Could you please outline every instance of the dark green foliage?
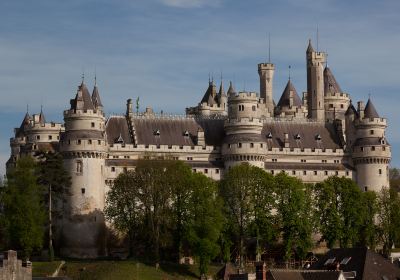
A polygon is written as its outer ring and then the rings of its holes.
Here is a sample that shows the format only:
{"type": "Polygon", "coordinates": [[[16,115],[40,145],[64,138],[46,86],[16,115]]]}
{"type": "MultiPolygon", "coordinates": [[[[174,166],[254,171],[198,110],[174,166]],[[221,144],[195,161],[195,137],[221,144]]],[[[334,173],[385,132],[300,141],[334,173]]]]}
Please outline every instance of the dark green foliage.
{"type": "Polygon", "coordinates": [[[277,197],[277,205],[278,219],[283,240],[284,252],[284,256],[285,260],[289,260],[292,256],[293,251],[297,252],[300,258],[304,258],[312,245],[311,239],[312,227],[310,197],[310,192],[306,190],[304,185],[299,179],[286,175],[286,173],[281,172],[275,177],[275,181],[277,197]]]}
{"type": "Polygon", "coordinates": [[[338,241],[341,248],[355,246],[359,241],[359,237],[363,223],[363,216],[364,206],[362,197],[362,193],[353,180],[342,177],[333,176],[320,183],[316,184],[315,189],[315,193],[317,209],[317,215],[319,218],[320,230],[324,238],[327,242],[329,248],[332,248],[338,241]]]}
{"type": "Polygon", "coordinates": [[[368,247],[372,249],[375,249],[377,242],[378,226],[376,222],[376,216],[378,212],[378,198],[375,192],[369,191],[363,193],[361,197],[363,205],[363,212],[358,214],[362,215],[363,220],[360,233],[360,245],[364,247],[368,247]]]}
{"type": "Polygon", "coordinates": [[[23,157],[17,161],[16,167],[10,171],[7,177],[7,183],[2,193],[3,213],[1,217],[1,222],[4,227],[7,241],[8,247],[13,249],[22,250],[25,257],[29,258],[33,251],[42,249],[43,243],[45,224],[45,210],[43,202],[43,188],[37,182],[37,178],[38,169],[37,165],[31,157],[23,157]]]}
{"type": "Polygon", "coordinates": [[[45,201],[48,219],[47,223],[48,231],[48,240],[49,258],[52,262],[54,258],[53,235],[54,219],[62,219],[64,201],[66,194],[69,194],[69,189],[71,185],[71,179],[69,174],[64,167],[63,162],[63,158],[60,153],[44,152],[38,153],[39,165],[39,183],[45,187],[45,201]]]}
{"type": "Polygon", "coordinates": [[[208,266],[211,260],[217,256],[219,248],[218,243],[222,226],[221,202],[217,196],[217,188],[215,182],[203,175],[195,173],[196,174],[192,174],[192,187],[189,202],[190,207],[188,213],[189,218],[187,226],[187,238],[193,253],[198,258],[200,274],[205,275],[208,270],[208,266]]]}
{"type": "Polygon", "coordinates": [[[141,210],[138,191],[139,187],[137,177],[135,172],[131,171],[127,173],[121,173],[114,182],[113,186],[107,194],[106,205],[104,211],[105,217],[112,222],[114,227],[122,233],[127,233],[129,240],[129,256],[132,256],[134,251],[134,241],[138,232],[141,218],[143,214],[141,210]]]}

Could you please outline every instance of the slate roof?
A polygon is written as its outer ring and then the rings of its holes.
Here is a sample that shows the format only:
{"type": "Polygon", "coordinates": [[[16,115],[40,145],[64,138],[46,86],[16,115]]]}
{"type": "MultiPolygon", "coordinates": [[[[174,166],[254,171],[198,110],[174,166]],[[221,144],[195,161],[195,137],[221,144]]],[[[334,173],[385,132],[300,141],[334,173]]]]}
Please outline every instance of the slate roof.
{"type": "Polygon", "coordinates": [[[365,108],[364,113],[364,117],[367,118],[380,118],[379,115],[376,110],[375,107],[372,102],[369,98],[365,108]]]}
{"type": "Polygon", "coordinates": [[[276,280],[338,280],[341,274],[341,271],[329,271],[307,270],[297,270],[277,269],[271,269],[267,271],[267,279],[276,280]]]}
{"type": "Polygon", "coordinates": [[[278,121],[274,122],[268,122],[264,124],[261,134],[267,141],[268,147],[283,148],[284,146],[284,134],[288,132],[288,137],[289,147],[294,148],[310,148],[333,149],[341,148],[340,140],[335,130],[334,124],[330,123],[316,122],[303,122],[278,121]],[[272,133],[272,139],[267,138],[268,133],[272,133]],[[318,135],[320,136],[321,140],[317,140],[318,135]],[[296,139],[298,134],[301,139],[296,139]]]}
{"type": "Polygon", "coordinates": [[[357,111],[353,105],[351,102],[348,108],[345,113],[346,117],[348,115],[355,114],[353,115],[357,116],[359,115],[357,111]]]}
{"type": "Polygon", "coordinates": [[[25,126],[29,125],[29,123],[31,119],[31,117],[28,112],[25,115],[23,120],[20,126],[17,130],[16,135],[16,137],[20,137],[24,136],[25,128],[25,126]]]}
{"type": "Polygon", "coordinates": [[[100,97],[100,96],[97,85],[95,85],[93,89],[92,96],[91,95],[92,102],[95,108],[99,107],[103,107],[100,97]]]}
{"type": "Polygon", "coordinates": [[[313,46],[312,48],[311,39],[309,39],[308,47],[307,48],[306,53],[308,53],[315,52],[313,46]]]}
{"type": "Polygon", "coordinates": [[[94,108],[90,94],[84,82],[82,82],[78,89],[75,99],[71,99],[71,109],[78,110],[93,110],[94,108]]]}
{"type": "Polygon", "coordinates": [[[290,99],[292,96],[293,100],[293,106],[299,107],[303,105],[302,104],[300,97],[298,95],[296,90],[291,81],[292,80],[288,80],[287,84],[285,88],[277,105],[279,107],[288,107],[290,104],[290,99]]]}
{"type": "Polygon", "coordinates": [[[347,264],[340,264],[339,269],[345,272],[355,271],[356,275],[355,280],[365,280],[400,279],[400,269],[393,264],[391,262],[380,255],[366,248],[339,248],[337,249],[332,249],[325,255],[319,259],[316,263],[311,266],[311,269],[315,269],[319,270],[328,268],[324,264],[329,259],[335,258],[335,261],[341,262],[345,258],[351,258],[347,264]]]}
{"type": "Polygon", "coordinates": [[[233,86],[232,81],[230,81],[230,83],[227,93],[227,95],[235,94],[236,92],[233,86]]]}
{"type": "Polygon", "coordinates": [[[214,82],[210,82],[208,87],[201,101],[201,103],[206,103],[211,106],[218,103],[216,88],[214,82]]]}
{"type": "Polygon", "coordinates": [[[125,144],[132,144],[132,140],[130,135],[129,130],[128,122],[126,118],[122,116],[112,116],[107,120],[106,125],[107,142],[110,144],[116,143],[116,140],[120,138],[120,135],[123,140],[125,144]]]}
{"type": "Polygon", "coordinates": [[[342,93],[342,91],[332,72],[329,67],[326,67],[324,70],[324,90],[325,94],[330,93],[342,93]]]}
{"type": "Polygon", "coordinates": [[[221,146],[224,135],[224,120],[220,119],[206,119],[184,118],[181,119],[177,118],[135,118],[133,121],[133,126],[135,130],[137,144],[160,145],[197,145],[197,132],[200,127],[204,130],[205,140],[206,145],[221,146]],[[187,131],[190,135],[188,136],[183,135],[187,131]],[[155,135],[157,131],[159,131],[159,135],[155,135]]]}

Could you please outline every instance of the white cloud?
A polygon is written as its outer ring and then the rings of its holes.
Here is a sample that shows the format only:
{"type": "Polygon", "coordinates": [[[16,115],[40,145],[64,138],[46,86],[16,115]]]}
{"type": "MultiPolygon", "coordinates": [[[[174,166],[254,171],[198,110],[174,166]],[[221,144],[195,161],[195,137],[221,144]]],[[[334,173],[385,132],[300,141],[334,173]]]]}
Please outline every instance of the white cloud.
{"type": "Polygon", "coordinates": [[[222,0],[160,0],[164,5],[172,7],[183,8],[199,8],[207,6],[216,6],[220,5],[221,1],[222,0]]]}

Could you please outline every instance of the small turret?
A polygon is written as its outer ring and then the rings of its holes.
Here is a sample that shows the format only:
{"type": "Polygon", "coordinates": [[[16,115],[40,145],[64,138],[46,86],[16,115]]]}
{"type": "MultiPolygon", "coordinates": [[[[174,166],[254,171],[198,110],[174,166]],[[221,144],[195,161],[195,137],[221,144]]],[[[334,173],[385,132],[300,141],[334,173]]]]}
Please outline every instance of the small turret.
{"type": "MultiPolygon", "coordinates": [[[[352,147],[352,156],[353,162],[357,171],[357,183],[364,191],[371,190],[378,192],[383,188],[389,188],[389,165],[391,157],[390,145],[388,143],[385,136],[385,132],[387,125],[386,119],[380,117],[375,108],[371,100],[369,99],[364,109],[363,103],[359,102],[357,116],[354,121],[354,123],[356,130],[356,139],[354,144],[352,147]]],[[[355,115],[355,109],[351,108],[349,112],[348,117],[355,115]]]]}
{"type": "Polygon", "coordinates": [[[265,103],[265,106],[272,117],[274,111],[273,96],[273,81],[275,68],[274,64],[270,63],[261,63],[259,64],[258,65],[258,71],[260,82],[260,98],[264,99],[265,103]]]}
{"type": "Polygon", "coordinates": [[[306,108],[304,108],[301,100],[297,93],[297,92],[290,79],[289,79],[285,88],[277,105],[275,109],[275,116],[285,118],[306,118],[306,108]]]}
{"type": "Polygon", "coordinates": [[[343,92],[341,88],[333,74],[330,68],[327,66],[324,71],[324,86],[325,120],[335,121],[333,120],[338,119],[344,120],[346,111],[349,106],[350,98],[348,94],[343,92]]]}
{"type": "Polygon", "coordinates": [[[93,90],[92,95],[91,97],[94,108],[97,109],[102,110],[103,108],[103,107],[100,96],[97,85],[97,83],[96,81],[93,90]]]}

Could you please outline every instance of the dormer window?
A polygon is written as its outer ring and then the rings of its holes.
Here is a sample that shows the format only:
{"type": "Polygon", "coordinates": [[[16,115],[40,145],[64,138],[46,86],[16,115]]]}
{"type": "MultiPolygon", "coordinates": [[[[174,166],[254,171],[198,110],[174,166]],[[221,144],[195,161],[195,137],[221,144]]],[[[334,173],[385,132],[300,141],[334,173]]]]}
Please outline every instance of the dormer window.
{"type": "Polygon", "coordinates": [[[154,131],[154,135],[156,136],[160,136],[160,130],[158,129],[154,131]]]}
{"type": "Polygon", "coordinates": [[[124,140],[121,134],[120,134],[118,138],[116,140],[115,138],[115,143],[118,143],[123,144],[124,142],[124,140]]]}
{"type": "Polygon", "coordinates": [[[269,139],[272,139],[272,133],[270,131],[267,135],[268,140],[269,139]]]}
{"type": "Polygon", "coordinates": [[[321,140],[322,138],[320,134],[317,134],[315,137],[316,140],[321,140]]]}
{"type": "Polygon", "coordinates": [[[186,137],[190,137],[188,136],[190,135],[188,131],[186,131],[188,130],[184,131],[183,135],[186,137]]]}
{"type": "Polygon", "coordinates": [[[300,134],[299,133],[295,135],[295,139],[298,140],[302,139],[301,138],[300,134]]]}

